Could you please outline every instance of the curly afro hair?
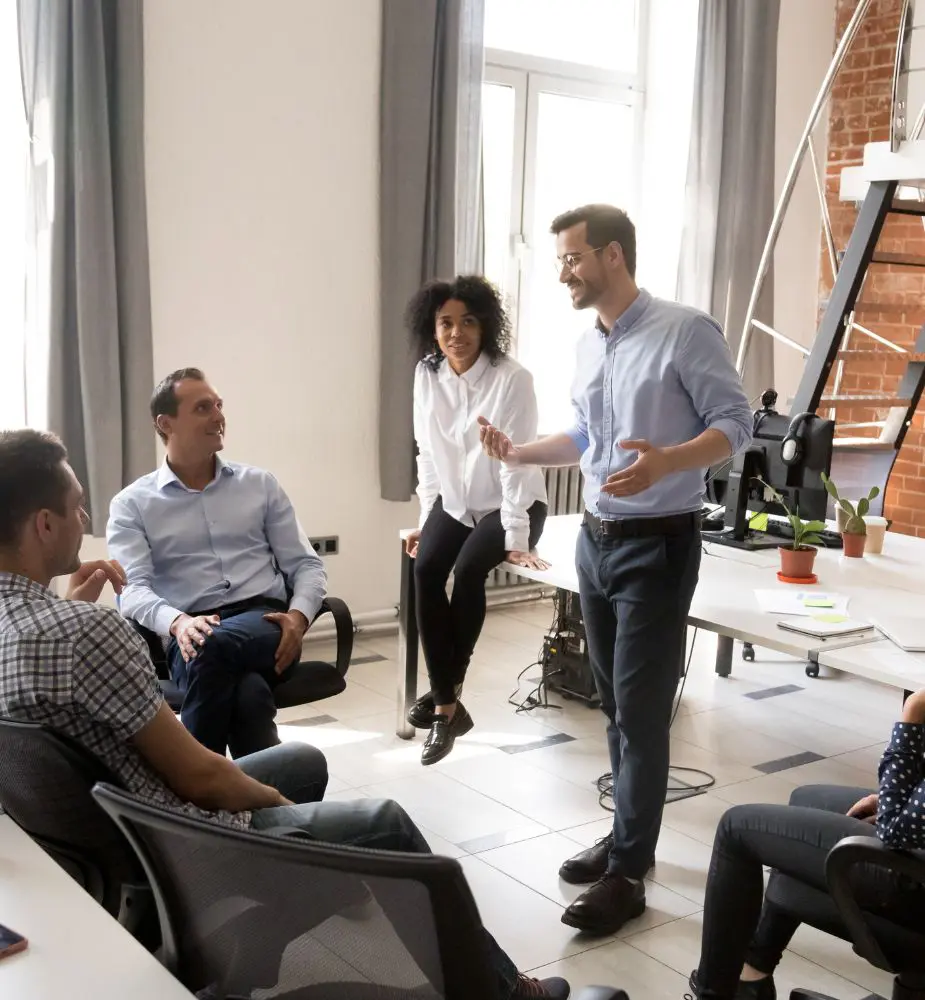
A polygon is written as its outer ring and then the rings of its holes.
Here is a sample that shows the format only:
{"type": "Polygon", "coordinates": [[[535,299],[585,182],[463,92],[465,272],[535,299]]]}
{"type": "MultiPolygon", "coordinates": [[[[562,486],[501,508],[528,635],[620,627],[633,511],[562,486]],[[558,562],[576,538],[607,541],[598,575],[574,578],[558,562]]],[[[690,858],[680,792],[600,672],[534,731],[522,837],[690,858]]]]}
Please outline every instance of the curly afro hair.
{"type": "Polygon", "coordinates": [[[460,300],[480,324],[482,338],[481,349],[494,365],[508,354],[510,346],[510,322],[497,289],[481,275],[458,276],[452,281],[439,279],[426,283],[410,301],[406,313],[406,323],[420,358],[431,370],[437,370],[445,358],[436,340],[435,325],[437,312],[450,300],[460,300]]]}

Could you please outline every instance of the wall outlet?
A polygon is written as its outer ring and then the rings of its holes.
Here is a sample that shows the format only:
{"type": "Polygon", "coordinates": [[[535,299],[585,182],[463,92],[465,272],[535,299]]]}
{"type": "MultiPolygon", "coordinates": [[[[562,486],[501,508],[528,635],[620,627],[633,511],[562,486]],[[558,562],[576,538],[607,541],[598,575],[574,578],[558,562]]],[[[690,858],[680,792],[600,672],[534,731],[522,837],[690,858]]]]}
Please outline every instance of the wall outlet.
{"type": "Polygon", "coordinates": [[[311,538],[310,542],[313,548],[320,556],[333,555],[337,554],[339,550],[339,536],[321,536],[323,537],[311,538]]]}

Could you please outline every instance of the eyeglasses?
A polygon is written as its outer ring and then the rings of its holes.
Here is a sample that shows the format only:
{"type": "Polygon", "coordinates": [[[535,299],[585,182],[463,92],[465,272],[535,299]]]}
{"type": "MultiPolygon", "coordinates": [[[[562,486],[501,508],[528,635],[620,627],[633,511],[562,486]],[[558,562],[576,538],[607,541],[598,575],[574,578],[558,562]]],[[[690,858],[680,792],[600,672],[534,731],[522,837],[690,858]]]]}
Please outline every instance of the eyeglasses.
{"type": "Polygon", "coordinates": [[[562,256],[556,258],[556,274],[560,274],[564,265],[570,272],[574,272],[582,257],[588,254],[598,252],[606,247],[602,246],[601,247],[593,248],[580,252],[568,253],[562,256]]]}

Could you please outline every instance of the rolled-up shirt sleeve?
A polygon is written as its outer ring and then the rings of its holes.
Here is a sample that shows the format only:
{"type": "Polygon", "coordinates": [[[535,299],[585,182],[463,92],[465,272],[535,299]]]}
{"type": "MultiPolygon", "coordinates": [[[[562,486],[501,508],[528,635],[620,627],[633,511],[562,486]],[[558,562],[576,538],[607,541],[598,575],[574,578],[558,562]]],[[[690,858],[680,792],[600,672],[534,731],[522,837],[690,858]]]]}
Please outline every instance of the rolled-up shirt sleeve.
{"type": "Polygon", "coordinates": [[[265,525],[266,536],[280,570],[286,579],[288,588],[292,592],[289,607],[302,613],[310,624],[317,615],[326,595],[326,574],[322,560],[315,552],[297,519],[292,504],[284,490],[273,476],[267,473],[267,503],[265,525]]]}
{"type": "Polygon", "coordinates": [[[119,599],[119,608],[122,614],[161,636],[169,635],[170,624],[183,612],[155,593],[152,586],[154,573],[152,552],[142,519],[132,499],[118,494],[111,503],[109,520],[107,526],[107,545],[110,557],[118,561],[126,572],[127,584],[119,599]]]}
{"type": "Polygon", "coordinates": [[[881,840],[889,847],[913,849],[925,849],[925,725],[899,722],[894,727],[891,740],[882,757],[879,770],[879,798],[876,826],[881,840]]]}
{"type": "Polygon", "coordinates": [[[732,455],[742,451],[753,438],[753,418],[751,408],[732,360],[729,347],[718,325],[706,316],[696,316],[690,320],[686,338],[678,362],[680,379],[706,429],[719,430],[729,441],[732,455]]]}

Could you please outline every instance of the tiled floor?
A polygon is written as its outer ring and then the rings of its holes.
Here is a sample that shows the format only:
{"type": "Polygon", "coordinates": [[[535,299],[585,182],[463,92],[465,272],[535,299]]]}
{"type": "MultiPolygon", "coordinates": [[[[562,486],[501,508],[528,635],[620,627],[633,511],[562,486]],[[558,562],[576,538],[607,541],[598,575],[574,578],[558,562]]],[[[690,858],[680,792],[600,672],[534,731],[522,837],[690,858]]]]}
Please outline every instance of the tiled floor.
{"type": "MultiPolygon", "coordinates": [[[[731,803],[786,802],[793,786],[820,781],[873,786],[879,755],[899,706],[896,692],[844,675],[807,679],[802,663],[759,649],[755,664],[735,658],[732,677],[722,681],[713,673],[714,636],[698,635],[683,700],[672,734],[672,762],[712,772],[717,782],[708,793],[666,806],[655,871],[647,888],[648,912],[614,937],[593,940],[562,925],[559,913],[580,891],[557,879],[559,862],[608,831],[609,817],[600,807],[594,781],[609,768],[600,712],[551,696],[561,707],[518,716],[507,702],[518,673],[535,659],[553,611],[546,603],[514,606],[490,614],[467,680],[464,699],[477,725],[443,763],[423,770],[419,762],[422,737],[408,743],[395,737],[396,636],[359,636],[348,691],[311,709],[293,709],[280,714],[282,723],[328,715],[316,725],[282,725],[283,738],[308,741],[324,749],[332,776],[328,797],[385,796],[399,800],[421,827],[436,852],[460,858],[485,923],[522,969],[541,975],[564,975],[576,987],[593,983],[623,986],[633,999],[682,996],[699,954],[703,897],[714,832],[719,818],[731,803]],[[759,766],[808,752],[812,762],[764,773],[759,766]],[[745,695],[786,685],[792,689],[756,700],[745,695]],[[570,741],[544,746],[543,739],[565,733],[570,741]]],[[[781,997],[797,984],[846,1000],[890,993],[890,978],[854,956],[847,944],[804,927],[775,977],[781,997]]]]}

